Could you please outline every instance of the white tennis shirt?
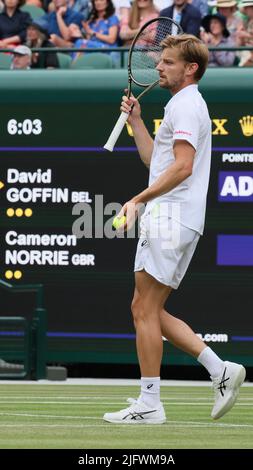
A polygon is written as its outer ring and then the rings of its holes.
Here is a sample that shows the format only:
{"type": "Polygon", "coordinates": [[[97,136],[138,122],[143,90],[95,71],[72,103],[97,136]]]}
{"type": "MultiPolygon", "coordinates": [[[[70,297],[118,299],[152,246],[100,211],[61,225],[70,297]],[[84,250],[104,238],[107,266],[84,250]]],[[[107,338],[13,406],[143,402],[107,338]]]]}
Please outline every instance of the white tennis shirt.
{"type": "Polygon", "coordinates": [[[185,180],[172,190],[167,193],[157,197],[147,203],[145,213],[149,212],[155,207],[163,207],[163,213],[167,213],[169,217],[176,220],[185,226],[203,235],[206,207],[206,200],[209,180],[211,159],[211,122],[206,104],[199,91],[197,85],[193,84],[186,87],[181,90],[172,97],[166,106],[163,120],[156,135],[154,142],[154,147],[151,159],[149,182],[149,186],[156,181],[159,176],[176,160],[173,151],[173,145],[176,140],[186,140],[193,146],[196,151],[194,159],[192,175],[185,180]],[[179,211],[173,209],[179,206],[179,211]]]}

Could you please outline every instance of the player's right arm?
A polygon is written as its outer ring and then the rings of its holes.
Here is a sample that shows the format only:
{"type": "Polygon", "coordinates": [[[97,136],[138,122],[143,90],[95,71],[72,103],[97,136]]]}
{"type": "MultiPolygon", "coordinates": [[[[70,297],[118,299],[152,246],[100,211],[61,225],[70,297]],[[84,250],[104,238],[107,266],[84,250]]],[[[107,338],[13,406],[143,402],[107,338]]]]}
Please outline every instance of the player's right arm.
{"type": "Polygon", "coordinates": [[[150,166],[151,158],[153,150],[154,142],[149,133],[141,117],[141,108],[139,103],[137,99],[132,96],[128,99],[127,96],[123,96],[120,110],[129,113],[128,122],[132,129],[136,145],[138,149],[139,154],[144,164],[148,167],[150,166]]]}

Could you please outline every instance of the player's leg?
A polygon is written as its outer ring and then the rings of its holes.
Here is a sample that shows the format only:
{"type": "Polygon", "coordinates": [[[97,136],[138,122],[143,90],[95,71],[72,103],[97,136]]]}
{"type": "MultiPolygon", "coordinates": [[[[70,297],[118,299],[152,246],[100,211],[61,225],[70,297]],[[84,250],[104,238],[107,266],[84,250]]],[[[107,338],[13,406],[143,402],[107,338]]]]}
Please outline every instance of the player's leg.
{"type": "Polygon", "coordinates": [[[132,311],[136,333],[136,343],[141,375],[145,377],[159,376],[163,350],[162,334],[161,330],[160,313],[163,308],[165,302],[171,292],[171,288],[160,283],[145,271],[135,272],[136,289],[132,304],[132,311]]]}
{"type": "Polygon", "coordinates": [[[162,335],[170,342],[178,348],[195,357],[208,371],[213,382],[215,397],[215,401],[211,415],[215,419],[220,418],[231,409],[237,399],[240,387],[245,379],[246,373],[242,365],[220,359],[215,352],[202,341],[192,330],[186,323],[178,319],[162,309],[160,313],[162,335]]]}
{"type": "Polygon", "coordinates": [[[179,349],[197,358],[204,349],[206,345],[193,331],[185,322],[177,318],[169,313],[163,308],[160,313],[160,319],[161,323],[162,335],[171,343],[179,349]]]}
{"type": "Polygon", "coordinates": [[[166,418],[162,404],[160,402],[160,370],[163,348],[160,320],[160,312],[171,290],[171,288],[160,283],[143,270],[135,274],[136,288],[132,305],[132,309],[136,331],[136,340],[138,357],[141,371],[141,393],[138,399],[131,406],[116,413],[106,413],[103,418],[107,421],[115,423],[132,423],[130,424],[148,423],[157,424],[165,422],[166,418]]]}
{"type": "MultiPolygon", "coordinates": [[[[160,312],[161,324],[161,328],[164,336],[179,348],[192,355],[207,369],[212,379],[215,393],[215,401],[211,416],[216,419],[222,416],[229,411],[235,402],[239,392],[239,389],[245,378],[245,368],[241,365],[221,360],[212,349],[204,344],[185,323],[169,314],[164,309],[160,312]]],[[[181,226],[180,229],[180,256],[177,263],[171,285],[176,288],[180,285],[182,279],[188,268],[198,242],[199,234],[194,234],[189,230],[181,226]]]]}

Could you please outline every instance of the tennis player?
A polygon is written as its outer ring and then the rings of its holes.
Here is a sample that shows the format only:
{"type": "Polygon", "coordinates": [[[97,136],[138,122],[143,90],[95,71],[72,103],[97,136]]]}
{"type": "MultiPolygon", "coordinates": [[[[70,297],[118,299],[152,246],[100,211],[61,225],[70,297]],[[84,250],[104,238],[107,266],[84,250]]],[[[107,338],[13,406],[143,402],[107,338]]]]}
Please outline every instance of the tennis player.
{"type": "Polygon", "coordinates": [[[136,144],[142,161],[150,170],[148,188],[134,197],[124,205],[118,217],[127,215],[127,230],[134,224],[140,204],[147,204],[141,220],[141,232],[135,260],[135,290],[132,305],[132,310],[136,332],[137,353],[141,372],[141,392],[137,400],[130,399],[131,405],[121,411],[104,414],[104,420],[114,423],[133,424],[146,423],[157,424],[166,422],[166,416],[160,398],[160,371],[163,349],[163,336],[178,348],[196,358],[208,371],[213,382],[215,393],[215,401],[211,414],[212,418],[217,419],[229,411],[235,402],[241,385],[245,378],[244,366],[220,359],[192,330],[186,323],[165,311],[164,305],[172,290],[178,288],[191,260],[200,237],[203,233],[211,158],[211,123],[206,104],[198,90],[198,83],[206,69],[208,61],[208,49],[193,35],[184,34],[179,36],[168,36],[163,42],[163,52],[157,68],[160,78],[160,87],[170,90],[172,97],[166,106],[163,120],[154,141],[142,121],[140,105],[134,97],[128,98],[124,95],[120,110],[130,113],[128,121],[132,128],[136,144]]]}

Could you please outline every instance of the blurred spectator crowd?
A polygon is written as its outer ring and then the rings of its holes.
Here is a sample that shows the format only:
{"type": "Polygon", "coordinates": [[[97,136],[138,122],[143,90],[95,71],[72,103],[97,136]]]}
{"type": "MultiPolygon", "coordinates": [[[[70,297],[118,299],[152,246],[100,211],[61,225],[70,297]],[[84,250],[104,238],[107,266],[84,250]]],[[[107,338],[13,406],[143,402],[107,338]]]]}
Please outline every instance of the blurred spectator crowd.
{"type": "MultiPolygon", "coordinates": [[[[0,0],[0,49],[13,49],[13,57],[11,68],[16,69],[39,68],[59,68],[59,56],[49,48],[58,47],[68,49],[80,47],[81,51],[68,53],[72,61],[76,62],[91,48],[101,49],[128,46],[141,26],[149,20],[161,16],[171,17],[180,24],[184,32],[192,34],[200,38],[207,45],[218,49],[210,53],[209,66],[253,66],[253,51],[248,50],[238,51],[227,51],[219,50],[220,47],[253,46],[253,0],[76,0],[0,0]],[[34,52],[30,49],[47,47],[47,51],[34,52]]],[[[120,56],[119,52],[113,51],[109,53],[115,65],[119,64],[120,56]]]]}

